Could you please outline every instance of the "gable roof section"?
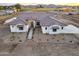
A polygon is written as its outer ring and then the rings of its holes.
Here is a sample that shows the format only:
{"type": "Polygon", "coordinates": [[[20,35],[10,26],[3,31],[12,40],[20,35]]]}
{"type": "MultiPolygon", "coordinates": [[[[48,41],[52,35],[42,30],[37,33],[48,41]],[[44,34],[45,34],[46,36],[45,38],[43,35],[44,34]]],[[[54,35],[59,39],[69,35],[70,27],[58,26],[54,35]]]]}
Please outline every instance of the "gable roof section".
{"type": "Polygon", "coordinates": [[[40,18],[40,25],[42,26],[46,26],[57,25],[66,26],[66,24],[62,23],[50,18],[49,16],[45,16],[45,17],[40,18]]]}
{"type": "Polygon", "coordinates": [[[12,20],[12,21],[6,23],[5,21],[5,24],[11,25],[22,24],[26,24],[24,21],[17,17],[15,17],[17,18],[12,20]]]}
{"type": "Polygon", "coordinates": [[[20,13],[22,14],[18,15],[16,19],[6,24],[12,25],[21,24],[26,24],[27,21],[30,20],[40,21],[40,25],[43,26],[47,26],[56,25],[60,25],[64,26],[65,24],[59,22],[53,19],[52,19],[48,16],[51,16],[45,13],[20,13]]]}
{"type": "MultiPolygon", "coordinates": [[[[4,24],[12,25],[21,24],[27,24],[27,21],[30,20],[34,19],[35,21],[36,17],[32,17],[32,15],[28,14],[29,15],[25,14],[20,14],[22,15],[18,15],[15,20],[14,18],[11,22],[10,20],[12,19],[9,19],[10,22],[4,24]]],[[[5,22],[6,22],[6,21],[5,20],[5,22]]]]}

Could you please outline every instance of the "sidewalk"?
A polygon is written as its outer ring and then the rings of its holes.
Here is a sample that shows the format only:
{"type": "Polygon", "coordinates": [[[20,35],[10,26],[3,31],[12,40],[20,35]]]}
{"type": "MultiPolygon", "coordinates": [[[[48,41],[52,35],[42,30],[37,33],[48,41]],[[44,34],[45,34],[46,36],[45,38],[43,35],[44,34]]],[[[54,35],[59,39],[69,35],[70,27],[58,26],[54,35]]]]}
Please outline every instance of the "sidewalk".
{"type": "Polygon", "coordinates": [[[33,33],[33,28],[31,28],[28,35],[27,39],[32,39],[33,33]]]}

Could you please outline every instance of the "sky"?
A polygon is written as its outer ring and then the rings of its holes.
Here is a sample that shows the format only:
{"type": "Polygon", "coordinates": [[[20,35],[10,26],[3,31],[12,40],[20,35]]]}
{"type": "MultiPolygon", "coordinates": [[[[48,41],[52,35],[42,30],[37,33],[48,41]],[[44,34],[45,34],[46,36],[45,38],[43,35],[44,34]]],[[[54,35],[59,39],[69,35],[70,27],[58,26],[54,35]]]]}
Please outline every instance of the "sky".
{"type": "Polygon", "coordinates": [[[72,3],[77,3],[78,5],[79,1],[79,0],[0,0],[0,3],[15,3],[28,4],[63,4],[61,5],[65,4],[72,3]]]}

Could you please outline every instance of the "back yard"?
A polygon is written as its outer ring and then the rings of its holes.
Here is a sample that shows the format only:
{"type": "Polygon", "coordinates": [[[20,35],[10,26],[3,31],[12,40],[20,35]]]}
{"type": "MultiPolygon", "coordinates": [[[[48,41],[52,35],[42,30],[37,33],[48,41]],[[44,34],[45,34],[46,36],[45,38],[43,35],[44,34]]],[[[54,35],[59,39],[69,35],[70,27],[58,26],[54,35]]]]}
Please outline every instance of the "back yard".
{"type": "MultiPolygon", "coordinates": [[[[79,39],[76,35],[70,34],[62,34],[54,35],[42,34],[41,30],[39,29],[41,28],[36,28],[33,35],[33,39],[29,40],[26,38],[27,34],[25,33],[11,33],[8,26],[0,26],[0,34],[1,32],[0,37],[0,43],[1,41],[0,46],[0,55],[24,55],[22,56],[26,55],[30,55],[28,56],[33,55],[35,56],[36,55],[40,56],[38,55],[43,56],[45,56],[50,55],[48,56],[56,55],[54,56],[59,55],[57,56],[64,55],[79,55],[79,39]]],[[[79,35],[78,33],[77,35],[79,35]]]]}

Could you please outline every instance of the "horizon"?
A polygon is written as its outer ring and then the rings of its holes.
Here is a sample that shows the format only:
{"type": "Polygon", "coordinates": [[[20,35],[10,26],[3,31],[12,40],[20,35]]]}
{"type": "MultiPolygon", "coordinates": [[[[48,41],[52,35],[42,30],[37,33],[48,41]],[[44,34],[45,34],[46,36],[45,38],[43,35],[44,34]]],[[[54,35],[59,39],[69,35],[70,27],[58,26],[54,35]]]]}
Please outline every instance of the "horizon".
{"type": "MultiPolygon", "coordinates": [[[[40,4],[34,3],[0,3],[0,6],[9,6],[17,4],[24,5],[41,5],[39,4],[43,5],[50,5],[50,4],[46,4],[38,3],[40,4]]],[[[53,4],[52,5],[58,5],[65,6],[79,6],[79,3],[68,3],[66,4],[53,4]]]]}
{"type": "Polygon", "coordinates": [[[62,5],[69,5],[74,6],[72,5],[76,6],[74,5],[78,6],[77,5],[79,6],[79,0],[0,0],[0,3],[19,3],[23,5],[29,5],[42,4],[49,4],[62,5]]]}

